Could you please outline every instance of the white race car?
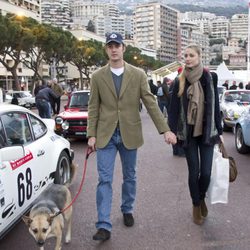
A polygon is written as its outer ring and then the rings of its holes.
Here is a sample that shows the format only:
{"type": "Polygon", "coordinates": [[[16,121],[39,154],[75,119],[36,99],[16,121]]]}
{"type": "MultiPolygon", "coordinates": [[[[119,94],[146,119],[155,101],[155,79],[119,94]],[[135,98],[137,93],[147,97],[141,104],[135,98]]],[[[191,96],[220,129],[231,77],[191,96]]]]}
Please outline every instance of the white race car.
{"type": "Polygon", "coordinates": [[[72,162],[74,154],[70,147],[70,143],[62,137],[54,133],[55,120],[49,119],[41,119],[38,115],[27,109],[16,105],[2,104],[0,106],[0,238],[18,221],[23,214],[29,210],[33,201],[40,195],[42,191],[52,183],[66,184],[71,181],[73,170],[73,166],[72,162]]]}

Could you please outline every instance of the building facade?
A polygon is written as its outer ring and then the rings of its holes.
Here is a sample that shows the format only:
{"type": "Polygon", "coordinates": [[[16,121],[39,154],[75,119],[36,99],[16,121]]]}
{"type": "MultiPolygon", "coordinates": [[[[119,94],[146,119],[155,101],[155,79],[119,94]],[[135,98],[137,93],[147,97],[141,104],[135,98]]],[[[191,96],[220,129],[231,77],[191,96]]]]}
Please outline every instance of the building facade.
{"type": "Polygon", "coordinates": [[[140,4],[136,6],[134,17],[134,37],[136,44],[138,44],[142,47],[153,49],[157,51],[157,59],[158,59],[164,62],[169,63],[177,60],[178,49],[177,45],[178,33],[178,11],[174,9],[162,4],[158,2],[154,2],[152,3],[140,4]]]}
{"type": "Polygon", "coordinates": [[[69,28],[72,23],[71,21],[69,4],[69,0],[43,0],[41,3],[41,19],[42,23],[49,24],[50,24],[56,27],[60,27],[64,29],[65,29],[69,28]]]}

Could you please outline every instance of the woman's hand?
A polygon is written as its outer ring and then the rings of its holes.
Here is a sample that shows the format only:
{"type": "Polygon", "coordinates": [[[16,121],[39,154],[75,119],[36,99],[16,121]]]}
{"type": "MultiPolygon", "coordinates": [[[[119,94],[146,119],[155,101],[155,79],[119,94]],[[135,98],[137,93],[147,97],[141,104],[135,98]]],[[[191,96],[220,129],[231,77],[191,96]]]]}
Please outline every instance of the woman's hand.
{"type": "Polygon", "coordinates": [[[168,131],[164,133],[164,138],[166,143],[171,144],[173,145],[177,143],[177,139],[175,134],[173,132],[169,131],[168,131]]]}

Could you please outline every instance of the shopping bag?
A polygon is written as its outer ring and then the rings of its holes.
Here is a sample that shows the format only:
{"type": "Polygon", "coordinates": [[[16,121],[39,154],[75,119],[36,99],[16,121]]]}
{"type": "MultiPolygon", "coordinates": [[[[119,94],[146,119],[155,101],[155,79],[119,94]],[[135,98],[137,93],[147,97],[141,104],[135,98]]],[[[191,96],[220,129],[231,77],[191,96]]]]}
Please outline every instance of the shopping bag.
{"type": "Polygon", "coordinates": [[[229,160],[229,180],[230,182],[234,182],[236,180],[238,173],[236,163],[233,157],[228,155],[225,147],[223,142],[220,142],[219,145],[219,150],[221,151],[223,158],[228,158],[229,160]]]}
{"type": "Polygon", "coordinates": [[[214,153],[212,167],[211,177],[209,187],[207,193],[209,202],[212,204],[220,203],[224,203],[224,204],[228,203],[228,199],[229,179],[229,159],[227,158],[223,158],[222,154],[219,149],[218,145],[215,145],[214,149],[214,153]]]}

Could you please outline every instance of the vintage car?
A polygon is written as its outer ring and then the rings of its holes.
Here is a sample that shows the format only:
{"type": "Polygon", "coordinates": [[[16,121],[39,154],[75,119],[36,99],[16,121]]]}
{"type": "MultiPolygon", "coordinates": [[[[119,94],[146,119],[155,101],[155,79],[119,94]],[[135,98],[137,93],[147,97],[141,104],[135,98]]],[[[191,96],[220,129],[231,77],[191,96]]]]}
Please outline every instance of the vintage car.
{"type": "Polygon", "coordinates": [[[5,104],[1,104],[0,107],[0,237],[1,239],[19,219],[25,213],[30,209],[32,203],[41,193],[45,189],[52,183],[66,184],[70,182],[73,174],[73,166],[72,162],[74,154],[70,147],[70,143],[65,139],[55,134],[54,129],[55,123],[53,119],[42,119],[33,112],[23,107],[17,105],[5,104]]]}
{"type": "Polygon", "coordinates": [[[241,114],[245,112],[250,106],[250,90],[226,90],[222,95],[220,104],[221,116],[222,124],[224,131],[226,131],[232,129],[235,125],[236,121],[240,118],[241,114]]]}
{"type": "Polygon", "coordinates": [[[249,153],[250,151],[250,108],[247,113],[246,111],[236,122],[235,127],[235,145],[238,152],[242,154],[249,153]]]}
{"type": "Polygon", "coordinates": [[[11,103],[11,101],[13,97],[17,98],[18,102],[18,105],[28,108],[36,107],[35,106],[35,99],[29,91],[15,91],[11,90],[6,93],[6,102],[11,103]]]}
{"type": "Polygon", "coordinates": [[[55,119],[56,126],[55,131],[57,134],[62,136],[66,138],[80,137],[85,138],[86,136],[87,123],[88,115],[88,103],[90,91],[88,90],[82,90],[80,91],[76,91],[72,93],[68,101],[67,105],[64,106],[65,110],[56,116],[55,119]]]}

